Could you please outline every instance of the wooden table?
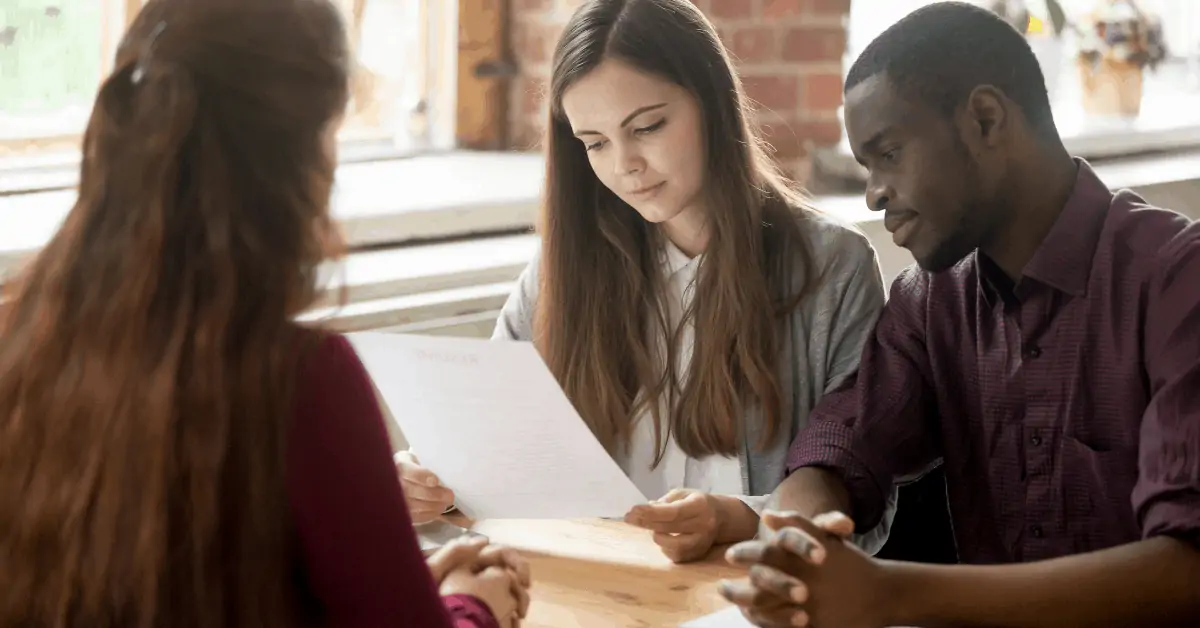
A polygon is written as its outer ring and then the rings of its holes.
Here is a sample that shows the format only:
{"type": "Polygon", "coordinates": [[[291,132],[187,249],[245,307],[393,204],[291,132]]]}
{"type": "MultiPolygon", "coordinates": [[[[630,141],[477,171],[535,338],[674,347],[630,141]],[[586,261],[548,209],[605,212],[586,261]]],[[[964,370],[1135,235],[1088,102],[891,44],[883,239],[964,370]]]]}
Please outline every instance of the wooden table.
{"type": "Polygon", "coordinates": [[[744,577],[744,572],[725,563],[723,556],[724,548],[715,548],[703,562],[674,566],[653,543],[649,532],[615,521],[591,520],[564,521],[526,520],[485,521],[472,524],[460,520],[455,522],[487,536],[491,541],[520,549],[530,562],[533,579],[531,608],[523,628],[657,628],[674,627],[684,622],[730,606],[716,591],[720,579],[744,577]]]}

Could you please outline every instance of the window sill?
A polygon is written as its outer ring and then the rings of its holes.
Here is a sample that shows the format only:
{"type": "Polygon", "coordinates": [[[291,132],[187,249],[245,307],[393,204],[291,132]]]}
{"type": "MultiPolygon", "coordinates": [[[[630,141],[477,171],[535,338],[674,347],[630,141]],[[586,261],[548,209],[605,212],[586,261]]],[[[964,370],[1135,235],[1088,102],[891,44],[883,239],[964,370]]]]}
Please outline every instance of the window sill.
{"type": "MultiPolygon", "coordinates": [[[[376,329],[421,333],[487,334],[515,279],[538,247],[537,236],[529,232],[537,214],[543,167],[541,155],[519,154],[456,153],[397,161],[345,166],[341,172],[335,208],[354,250],[346,259],[325,269],[326,284],[346,287],[347,305],[336,306],[337,293],[329,293],[306,318],[327,320],[331,326],[341,330],[376,329]],[[460,236],[457,240],[429,242],[450,235],[460,236]]],[[[58,191],[0,198],[0,276],[12,271],[46,242],[69,210],[75,193],[58,191]]],[[[1200,151],[1126,158],[1095,163],[1099,174],[1109,185],[1146,191],[1200,179],[1200,151]]],[[[912,258],[892,245],[881,225],[881,215],[866,208],[861,194],[816,197],[816,207],[863,228],[877,248],[889,279],[912,258]]],[[[1185,193],[1188,207],[1195,202],[1185,193]]],[[[1185,208],[1177,201],[1166,205],[1185,208]]]]}
{"type": "MultiPolygon", "coordinates": [[[[1194,123],[1181,124],[1178,118],[1143,116],[1134,121],[1122,120],[1100,120],[1084,121],[1075,118],[1060,125],[1064,144],[1069,153],[1097,163],[1121,162],[1154,154],[1193,150],[1200,146],[1200,110],[1196,110],[1194,123]]],[[[847,138],[844,134],[838,146],[818,150],[814,160],[819,173],[840,179],[866,183],[866,170],[855,161],[847,138]]]]}
{"type": "MultiPolygon", "coordinates": [[[[417,156],[398,160],[353,163],[340,166],[332,208],[352,249],[380,248],[415,241],[529,229],[534,221],[544,165],[539,155],[455,152],[417,156]]],[[[0,196],[0,274],[34,253],[47,243],[70,211],[77,195],[74,189],[57,190],[0,196]]]]}

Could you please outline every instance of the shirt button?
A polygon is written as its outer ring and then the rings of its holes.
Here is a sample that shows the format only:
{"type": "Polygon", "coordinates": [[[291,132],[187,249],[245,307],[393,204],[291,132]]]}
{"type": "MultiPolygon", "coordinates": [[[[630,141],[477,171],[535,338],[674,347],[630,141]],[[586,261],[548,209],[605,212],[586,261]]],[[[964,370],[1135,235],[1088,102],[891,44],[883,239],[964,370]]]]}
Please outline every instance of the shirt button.
{"type": "Polygon", "coordinates": [[[1036,359],[1040,357],[1042,352],[1041,348],[1035,344],[1031,344],[1027,346],[1025,353],[1027,358],[1032,359],[1036,359]]]}
{"type": "Polygon", "coordinates": [[[1040,436],[1035,434],[1030,439],[1031,444],[1036,447],[1042,445],[1042,440],[1040,436]]]}
{"type": "Polygon", "coordinates": [[[1043,529],[1037,525],[1032,525],[1031,528],[1031,532],[1034,537],[1040,539],[1044,537],[1043,529]]]}

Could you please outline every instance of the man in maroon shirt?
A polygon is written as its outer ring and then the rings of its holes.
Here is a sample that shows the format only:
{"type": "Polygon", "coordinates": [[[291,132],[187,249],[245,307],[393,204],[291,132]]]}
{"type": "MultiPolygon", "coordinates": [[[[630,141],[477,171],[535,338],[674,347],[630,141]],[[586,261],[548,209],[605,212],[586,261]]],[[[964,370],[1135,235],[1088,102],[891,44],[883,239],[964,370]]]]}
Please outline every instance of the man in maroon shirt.
{"type": "Polygon", "coordinates": [[[869,171],[867,203],[882,212],[896,243],[911,251],[919,264],[899,276],[854,380],[824,399],[792,446],[789,477],[774,495],[775,507],[792,512],[763,518],[776,533],[731,549],[730,561],[751,567],[749,582],[726,584],[722,592],[760,626],[878,627],[887,626],[1200,626],[1200,225],[1177,214],[1151,207],[1130,192],[1112,193],[1085,162],[1070,158],[1057,134],[1039,66],[1021,34],[989,12],[963,3],[939,3],[916,11],[876,39],[852,67],[846,82],[846,125],[855,156],[869,171]],[[961,566],[923,565],[872,559],[839,539],[855,528],[869,530],[879,521],[890,486],[920,477],[941,463],[961,566]]]}

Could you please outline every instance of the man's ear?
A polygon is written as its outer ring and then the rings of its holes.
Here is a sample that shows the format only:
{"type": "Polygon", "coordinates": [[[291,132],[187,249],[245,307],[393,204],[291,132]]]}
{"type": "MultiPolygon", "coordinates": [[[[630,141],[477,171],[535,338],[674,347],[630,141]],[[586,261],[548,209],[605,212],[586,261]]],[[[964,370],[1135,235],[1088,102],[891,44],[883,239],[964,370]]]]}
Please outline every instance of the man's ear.
{"type": "Polygon", "coordinates": [[[981,85],[972,90],[967,100],[965,108],[965,117],[969,127],[969,131],[982,146],[992,147],[998,144],[1011,121],[1010,102],[1000,90],[990,85],[981,85]]]}

